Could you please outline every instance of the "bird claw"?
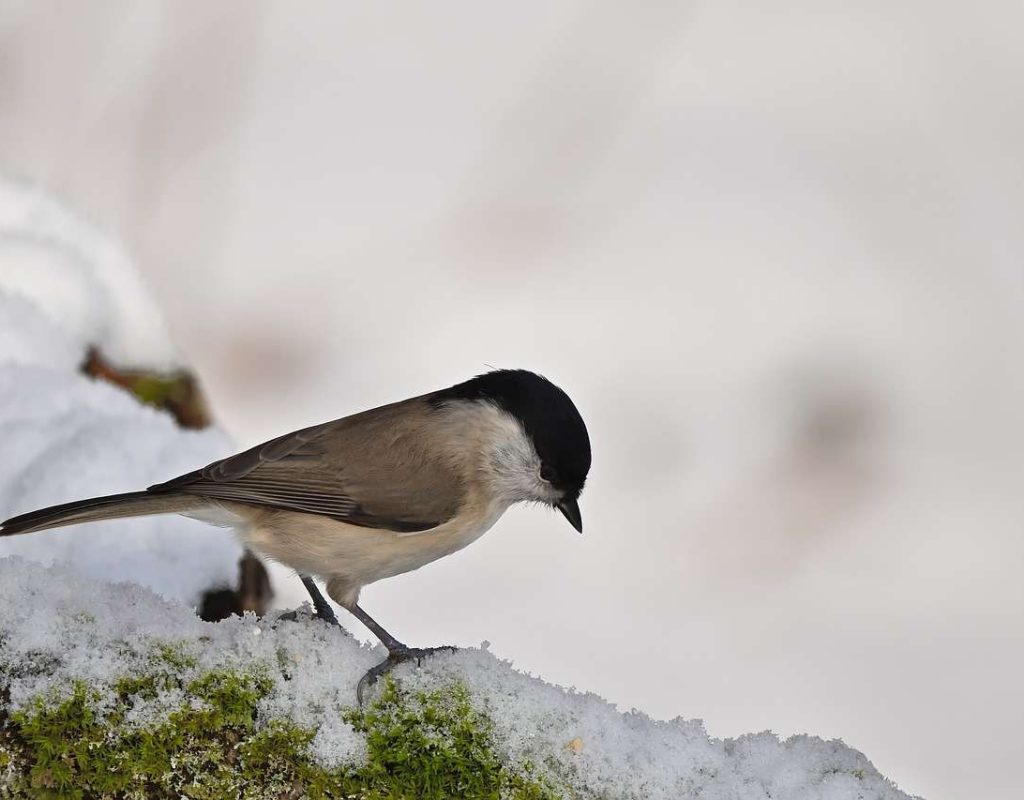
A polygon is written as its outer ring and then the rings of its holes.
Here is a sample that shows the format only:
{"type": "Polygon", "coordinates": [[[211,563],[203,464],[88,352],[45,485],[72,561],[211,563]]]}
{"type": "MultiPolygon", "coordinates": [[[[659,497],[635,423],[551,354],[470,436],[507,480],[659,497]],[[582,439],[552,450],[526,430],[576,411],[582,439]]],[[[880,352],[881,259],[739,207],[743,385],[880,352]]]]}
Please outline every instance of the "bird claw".
{"type": "MultiPolygon", "coordinates": [[[[332,610],[328,608],[325,613],[316,610],[311,616],[333,626],[341,627],[339,622],[332,610]]],[[[277,615],[276,620],[281,620],[293,622],[298,621],[302,610],[298,608],[277,615]]]]}
{"type": "Polygon", "coordinates": [[[360,680],[357,686],[357,701],[361,707],[364,703],[364,696],[366,689],[375,684],[380,677],[384,676],[400,664],[410,661],[415,661],[417,666],[421,666],[424,658],[439,652],[454,652],[458,649],[454,646],[442,646],[426,648],[403,647],[399,649],[392,649],[385,660],[368,670],[360,680]]]}

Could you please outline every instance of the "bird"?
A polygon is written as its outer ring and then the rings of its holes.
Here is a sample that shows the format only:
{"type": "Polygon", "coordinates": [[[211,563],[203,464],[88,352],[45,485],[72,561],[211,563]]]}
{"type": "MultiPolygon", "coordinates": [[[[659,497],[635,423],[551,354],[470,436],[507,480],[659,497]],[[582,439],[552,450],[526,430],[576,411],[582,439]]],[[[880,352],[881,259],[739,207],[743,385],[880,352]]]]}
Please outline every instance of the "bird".
{"type": "Polygon", "coordinates": [[[584,530],[578,501],[592,464],[590,438],[581,414],[567,394],[547,378],[525,369],[498,369],[449,387],[289,433],[144,490],[98,497],[52,506],[10,518],[0,525],[0,536],[23,534],[87,522],[157,514],[176,513],[233,528],[245,546],[296,571],[310,595],[318,617],[331,624],[339,624],[330,604],[322,597],[314,578],[321,578],[330,597],[364,624],[385,647],[388,656],[364,675],[356,689],[361,703],[364,689],[401,662],[421,659],[449,647],[413,648],[396,639],[358,604],[362,586],[414,570],[463,548],[488,531],[511,505],[525,501],[557,509],[580,534],[584,530]]]}

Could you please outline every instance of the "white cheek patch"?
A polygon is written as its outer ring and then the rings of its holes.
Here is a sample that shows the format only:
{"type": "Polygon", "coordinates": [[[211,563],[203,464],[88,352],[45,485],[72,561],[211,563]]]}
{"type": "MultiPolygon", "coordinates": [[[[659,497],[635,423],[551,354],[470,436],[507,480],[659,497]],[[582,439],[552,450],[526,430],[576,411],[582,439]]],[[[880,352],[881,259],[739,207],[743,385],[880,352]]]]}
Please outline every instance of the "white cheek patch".
{"type": "Polygon", "coordinates": [[[472,404],[454,406],[450,409],[448,418],[453,426],[453,436],[465,437],[467,428],[476,432],[475,440],[484,456],[481,466],[484,479],[489,485],[494,497],[505,504],[527,501],[553,503],[560,499],[560,493],[548,483],[540,478],[541,461],[531,440],[518,420],[507,412],[490,403],[478,402],[472,404]]]}
{"type": "Polygon", "coordinates": [[[499,412],[504,419],[503,424],[496,426],[489,457],[490,475],[492,485],[498,494],[509,503],[529,501],[552,502],[557,499],[557,491],[549,484],[540,478],[541,461],[529,437],[515,419],[503,412],[499,412]]]}

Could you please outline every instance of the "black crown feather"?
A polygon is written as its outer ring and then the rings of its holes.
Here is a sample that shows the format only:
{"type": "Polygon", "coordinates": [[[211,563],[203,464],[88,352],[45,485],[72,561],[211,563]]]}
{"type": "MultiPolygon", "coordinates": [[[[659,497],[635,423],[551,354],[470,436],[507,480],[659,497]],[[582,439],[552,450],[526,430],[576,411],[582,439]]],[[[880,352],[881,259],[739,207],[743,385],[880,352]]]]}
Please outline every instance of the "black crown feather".
{"type": "Polygon", "coordinates": [[[582,489],[591,465],[591,448],[586,426],[577,408],[565,392],[546,378],[526,370],[496,370],[431,394],[431,403],[438,404],[451,400],[488,400],[507,411],[519,421],[533,442],[550,482],[569,496],[577,497],[582,489]]]}

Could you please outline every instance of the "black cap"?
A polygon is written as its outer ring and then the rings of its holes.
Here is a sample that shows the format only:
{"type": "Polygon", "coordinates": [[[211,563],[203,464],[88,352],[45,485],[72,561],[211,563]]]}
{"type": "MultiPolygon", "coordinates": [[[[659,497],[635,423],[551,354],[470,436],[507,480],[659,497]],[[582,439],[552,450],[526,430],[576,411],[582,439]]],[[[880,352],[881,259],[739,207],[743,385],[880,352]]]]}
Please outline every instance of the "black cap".
{"type": "Polygon", "coordinates": [[[562,492],[565,498],[575,501],[582,490],[591,465],[591,448],[587,430],[579,411],[565,392],[546,378],[526,370],[499,370],[484,374],[431,395],[431,402],[441,403],[447,400],[488,400],[511,414],[520,422],[532,441],[541,461],[542,477],[562,492]]]}

